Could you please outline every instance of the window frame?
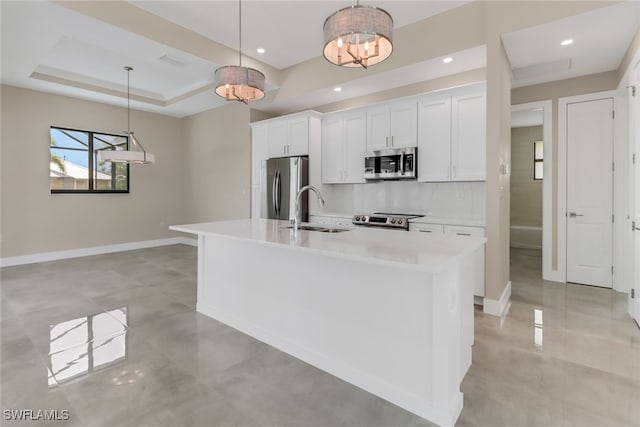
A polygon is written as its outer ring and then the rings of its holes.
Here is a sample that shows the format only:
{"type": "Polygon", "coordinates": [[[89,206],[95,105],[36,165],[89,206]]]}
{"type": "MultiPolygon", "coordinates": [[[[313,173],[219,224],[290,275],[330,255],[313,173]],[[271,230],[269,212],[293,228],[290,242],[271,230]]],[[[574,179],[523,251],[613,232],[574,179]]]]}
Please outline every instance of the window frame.
{"type": "MultiPolygon", "coordinates": [[[[105,135],[126,138],[126,150],[129,150],[129,139],[128,135],[117,134],[108,132],[96,131],[51,125],[49,129],[49,135],[51,135],[52,130],[82,132],[88,134],[88,145],[87,149],[88,153],[88,189],[79,189],[75,190],[71,189],[53,189],[49,188],[51,194],[130,194],[130,164],[126,164],[127,172],[126,176],[127,182],[127,190],[107,189],[94,189],[94,176],[95,172],[94,157],[94,134],[105,135]]],[[[49,151],[51,154],[51,144],[50,142],[49,151]]]]}
{"type": "Polygon", "coordinates": [[[544,141],[542,140],[537,140],[533,142],[533,180],[536,181],[543,181],[544,179],[544,173],[543,171],[543,176],[540,178],[536,177],[536,163],[540,163],[544,165],[544,141]],[[543,148],[542,153],[542,158],[536,158],[536,144],[539,144],[537,143],[541,143],[543,148]]]}

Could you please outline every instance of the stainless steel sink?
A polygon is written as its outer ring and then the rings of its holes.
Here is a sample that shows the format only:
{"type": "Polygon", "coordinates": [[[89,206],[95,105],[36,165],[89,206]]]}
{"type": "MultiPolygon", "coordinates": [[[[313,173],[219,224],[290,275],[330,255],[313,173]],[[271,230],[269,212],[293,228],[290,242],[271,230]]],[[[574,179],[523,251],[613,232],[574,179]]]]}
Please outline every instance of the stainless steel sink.
{"type": "MultiPolygon", "coordinates": [[[[338,228],[329,227],[320,225],[312,225],[306,224],[308,225],[301,225],[297,228],[300,230],[315,231],[327,233],[337,233],[346,231],[350,231],[350,229],[338,228]]],[[[291,225],[281,227],[287,229],[291,229],[294,227],[291,225]]]]}

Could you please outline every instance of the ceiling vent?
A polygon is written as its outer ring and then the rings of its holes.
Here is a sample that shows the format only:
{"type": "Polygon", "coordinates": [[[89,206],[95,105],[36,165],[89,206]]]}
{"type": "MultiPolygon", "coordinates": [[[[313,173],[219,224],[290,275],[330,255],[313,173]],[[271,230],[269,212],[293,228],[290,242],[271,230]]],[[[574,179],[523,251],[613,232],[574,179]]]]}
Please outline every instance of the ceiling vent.
{"type": "Polygon", "coordinates": [[[514,80],[523,80],[538,77],[549,74],[570,70],[572,67],[572,59],[570,58],[558,60],[544,63],[536,64],[524,67],[516,68],[512,69],[514,80]]]}
{"type": "Polygon", "coordinates": [[[158,59],[162,61],[177,67],[185,67],[189,65],[189,63],[183,60],[167,55],[169,54],[165,54],[158,59]]]}

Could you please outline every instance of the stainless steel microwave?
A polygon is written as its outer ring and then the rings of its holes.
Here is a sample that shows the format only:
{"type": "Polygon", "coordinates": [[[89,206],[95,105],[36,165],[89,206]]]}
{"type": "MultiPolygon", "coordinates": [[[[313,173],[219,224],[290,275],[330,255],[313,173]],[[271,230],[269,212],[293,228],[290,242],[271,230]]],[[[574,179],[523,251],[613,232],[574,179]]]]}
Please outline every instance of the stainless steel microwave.
{"type": "Polygon", "coordinates": [[[364,178],[371,180],[396,179],[417,179],[417,147],[411,147],[409,148],[387,149],[374,151],[366,154],[365,159],[365,165],[364,178]]]}

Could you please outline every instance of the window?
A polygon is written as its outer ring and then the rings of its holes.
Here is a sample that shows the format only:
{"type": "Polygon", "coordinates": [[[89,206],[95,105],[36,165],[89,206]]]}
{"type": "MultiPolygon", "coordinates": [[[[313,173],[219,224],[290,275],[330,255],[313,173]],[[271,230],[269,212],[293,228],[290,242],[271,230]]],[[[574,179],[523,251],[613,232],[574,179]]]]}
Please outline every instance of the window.
{"type": "Polygon", "coordinates": [[[534,180],[543,180],[543,141],[534,141],[534,180]]]}
{"type": "Polygon", "coordinates": [[[128,150],[128,138],[124,136],[88,131],[50,127],[50,193],[129,193],[129,165],[122,163],[103,162],[98,160],[98,153],[103,150],[128,150]]]}

